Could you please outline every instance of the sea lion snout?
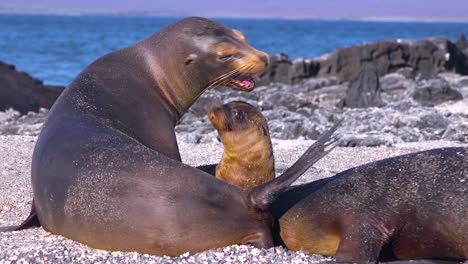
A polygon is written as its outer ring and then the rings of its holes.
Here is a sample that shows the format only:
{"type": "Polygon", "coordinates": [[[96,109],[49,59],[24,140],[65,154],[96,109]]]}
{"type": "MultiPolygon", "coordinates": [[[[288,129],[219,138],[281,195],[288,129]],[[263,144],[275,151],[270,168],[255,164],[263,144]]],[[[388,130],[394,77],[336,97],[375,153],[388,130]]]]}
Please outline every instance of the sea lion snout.
{"type": "Polygon", "coordinates": [[[255,83],[259,76],[265,72],[269,62],[269,57],[267,54],[252,47],[247,43],[243,37],[239,37],[240,31],[231,31],[231,37],[219,42],[214,45],[214,56],[216,63],[221,66],[217,68],[223,68],[227,71],[221,74],[225,82],[223,82],[225,85],[237,90],[244,91],[250,91],[254,89],[255,83]]]}
{"type": "Polygon", "coordinates": [[[258,76],[262,74],[266,69],[269,63],[269,56],[264,52],[263,52],[249,46],[249,50],[245,52],[246,57],[244,62],[245,64],[250,66],[251,67],[250,71],[255,75],[258,76]]]}
{"type": "Polygon", "coordinates": [[[257,50],[257,55],[262,62],[264,63],[264,67],[266,68],[269,64],[269,55],[264,52],[260,51],[257,50]]]}
{"type": "Polygon", "coordinates": [[[222,106],[218,107],[211,108],[208,112],[208,117],[213,126],[218,130],[220,129],[224,130],[226,129],[227,131],[227,123],[225,119],[226,118],[226,114],[222,106]]]}

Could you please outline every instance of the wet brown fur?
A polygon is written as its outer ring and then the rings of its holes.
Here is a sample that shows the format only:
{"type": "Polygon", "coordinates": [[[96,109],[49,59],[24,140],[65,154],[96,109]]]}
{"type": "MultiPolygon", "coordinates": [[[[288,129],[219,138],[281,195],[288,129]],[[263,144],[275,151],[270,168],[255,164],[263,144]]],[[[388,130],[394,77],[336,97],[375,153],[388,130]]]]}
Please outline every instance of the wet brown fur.
{"type": "Polygon", "coordinates": [[[468,157],[467,148],[446,148],[426,151],[395,157],[371,163],[347,170],[332,177],[300,186],[293,186],[274,203],[272,211],[275,218],[279,220],[279,227],[282,240],[289,249],[294,250],[303,249],[312,253],[326,255],[335,255],[338,262],[375,262],[378,258],[401,259],[468,259],[468,157]]]}
{"type": "Polygon", "coordinates": [[[231,102],[220,107],[209,110],[209,118],[213,125],[218,131],[224,149],[222,158],[216,169],[216,177],[229,183],[244,189],[252,188],[272,180],[275,176],[273,151],[267,122],[264,116],[251,105],[244,102],[231,102]]]}

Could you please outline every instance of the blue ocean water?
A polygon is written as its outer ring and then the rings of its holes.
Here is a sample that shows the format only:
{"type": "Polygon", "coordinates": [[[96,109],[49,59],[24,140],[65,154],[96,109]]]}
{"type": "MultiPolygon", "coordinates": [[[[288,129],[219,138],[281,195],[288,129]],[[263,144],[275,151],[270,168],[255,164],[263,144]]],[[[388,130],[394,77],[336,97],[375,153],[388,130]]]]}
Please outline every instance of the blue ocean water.
{"type": "MultiPolygon", "coordinates": [[[[178,19],[146,16],[89,16],[29,15],[0,15],[0,60],[16,65],[18,70],[25,71],[49,84],[66,85],[87,65],[97,58],[113,50],[125,47],[146,37],[178,19]]],[[[300,57],[315,57],[334,50],[338,47],[378,40],[401,38],[413,39],[434,36],[446,36],[454,40],[461,32],[468,36],[468,23],[361,22],[355,21],[291,20],[269,19],[214,19],[228,26],[242,31],[251,45],[270,54],[282,52],[293,58],[300,57]]]]}

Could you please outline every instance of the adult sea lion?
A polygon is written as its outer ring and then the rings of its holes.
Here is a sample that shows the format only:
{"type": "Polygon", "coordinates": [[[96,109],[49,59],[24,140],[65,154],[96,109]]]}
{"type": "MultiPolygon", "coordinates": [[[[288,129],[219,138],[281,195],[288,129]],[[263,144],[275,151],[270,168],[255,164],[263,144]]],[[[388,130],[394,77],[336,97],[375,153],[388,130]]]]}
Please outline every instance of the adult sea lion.
{"type": "Polygon", "coordinates": [[[303,249],[312,253],[327,255],[335,255],[338,262],[375,262],[378,258],[387,259],[468,259],[468,155],[466,147],[436,149],[385,159],[349,169],[334,176],[304,185],[292,187],[281,195],[272,207],[273,216],[279,220],[280,235],[285,245],[292,250],[303,249]]]}
{"type": "Polygon", "coordinates": [[[251,105],[247,103],[239,101],[235,101],[210,110],[208,115],[211,122],[217,130],[224,148],[222,158],[220,162],[216,167],[215,173],[216,177],[241,188],[246,189],[255,187],[274,179],[275,175],[273,150],[269,133],[267,121],[264,116],[251,105]]]}
{"type": "Polygon", "coordinates": [[[205,89],[219,85],[226,85],[238,90],[249,91],[254,87],[253,77],[263,71],[268,61],[267,55],[249,46],[240,33],[207,19],[191,17],[172,24],[146,39],[131,46],[103,56],[84,69],[61,95],[50,111],[34,149],[31,172],[33,199],[31,214],[23,224],[5,230],[17,230],[33,225],[42,225],[46,230],[100,249],[130,251],[162,255],[174,255],[234,244],[250,244],[260,247],[272,247],[270,223],[271,219],[267,209],[271,203],[286,187],[315,162],[330,151],[336,126],[323,136],[321,141],[314,145],[283,175],[259,187],[246,191],[219,180],[200,170],[181,163],[174,130],[174,126],[181,116],[205,89]]]}

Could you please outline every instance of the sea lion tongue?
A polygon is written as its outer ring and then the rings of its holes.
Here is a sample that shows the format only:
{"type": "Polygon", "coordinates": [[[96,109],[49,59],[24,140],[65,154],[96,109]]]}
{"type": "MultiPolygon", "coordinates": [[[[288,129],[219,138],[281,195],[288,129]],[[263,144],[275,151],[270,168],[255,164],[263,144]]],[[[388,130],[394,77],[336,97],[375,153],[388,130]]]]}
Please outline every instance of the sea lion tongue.
{"type": "Polygon", "coordinates": [[[250,91],[254,88],[255,84],[255,82],[252,77],[244,75],[240,75],[231,79],[230,81],[237,89],[246,91],[250,91]]]}

